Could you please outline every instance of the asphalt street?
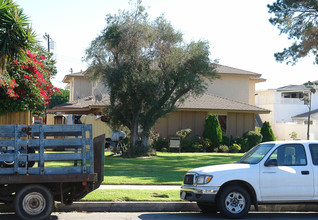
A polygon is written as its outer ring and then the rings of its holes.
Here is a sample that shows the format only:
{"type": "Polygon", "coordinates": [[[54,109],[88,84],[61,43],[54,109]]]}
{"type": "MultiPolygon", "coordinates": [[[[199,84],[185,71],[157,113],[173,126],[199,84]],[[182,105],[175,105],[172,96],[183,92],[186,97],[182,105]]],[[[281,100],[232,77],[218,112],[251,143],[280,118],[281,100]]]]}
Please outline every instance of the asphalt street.
{"type": "MultiPolygon", "coordinates": [[[[97,213],[96,212],[90,213],[83,212],[61,213],[56,212],[51,214],[50,220],[102,220],[165,220],[212,220],[224,220],[224,218],[219,214],[206,215],[198,212],[182,213],[173,212],[165,213],[138,212],[114,213],[105,213],[101,212],[97,213]]],[[[245,219],[252,220],[288,220],[313,220],[318,218],[318,213],[313,212],[279,213],[274,212],[272,213],[257,212],[249,213],[245,219]]],[[[0,214],[0,220],[18,220],[18,218],[13,214],[0,214]]]]}

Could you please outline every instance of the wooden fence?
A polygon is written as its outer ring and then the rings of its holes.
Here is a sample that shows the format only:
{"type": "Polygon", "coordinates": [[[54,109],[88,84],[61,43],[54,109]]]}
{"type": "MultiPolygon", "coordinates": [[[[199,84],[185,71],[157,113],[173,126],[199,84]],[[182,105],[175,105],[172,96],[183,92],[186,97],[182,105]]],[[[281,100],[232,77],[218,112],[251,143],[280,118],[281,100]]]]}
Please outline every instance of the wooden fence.
{"type": "Polygon", "coordinates": [[[31,125],[32,123],[32,115],[30,111],[24,111],[22,112],[8,112],[5,114],[4,115],[0,115],[0,124],[3,125],[17,124],[24,125],[31,125]]]}

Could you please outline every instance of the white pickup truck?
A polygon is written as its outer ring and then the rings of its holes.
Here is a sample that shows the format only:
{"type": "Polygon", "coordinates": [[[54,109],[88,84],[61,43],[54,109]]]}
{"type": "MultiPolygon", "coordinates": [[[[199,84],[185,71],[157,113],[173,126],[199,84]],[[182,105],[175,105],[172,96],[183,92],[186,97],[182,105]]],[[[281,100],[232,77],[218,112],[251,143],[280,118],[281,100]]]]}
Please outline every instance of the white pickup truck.
{"type": "Polygon", "coordinates": [[[181,199],[191,201],[196,201],[202,212],[215,212],[219,211],[227,217],[234,218],[240,218],[246,215],[249,211],[252,203],[258,211],[258,204],[301,203],[318,203],[318,141],[277,141],[275,142],[268,142],[257,145],[248,152],[237,162],[233,164],[229,164],[201,167],[188,171],[184,177],[184,182],[180,193],[181,199]]]}

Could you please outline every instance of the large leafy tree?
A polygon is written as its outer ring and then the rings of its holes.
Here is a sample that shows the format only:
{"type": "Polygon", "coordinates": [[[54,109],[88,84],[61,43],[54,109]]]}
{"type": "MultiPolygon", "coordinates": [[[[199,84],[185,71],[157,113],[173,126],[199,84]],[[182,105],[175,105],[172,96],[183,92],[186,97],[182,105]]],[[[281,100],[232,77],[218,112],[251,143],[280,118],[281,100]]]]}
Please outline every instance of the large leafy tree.
{"type": "Polygon", "coordinates": [[[23,10],[16,5],[12,0],[0,0],[0,74],[4,74],[7,62],[10,61],[15,60],[22,57],[26,58],[25,55],[25,49],[31,49],[35,42],[35,35],[32,31],[29,23],[28,18],[23,12],[23,10]]]}
{"type": "Polygon", "coordinates": [[[63,104],[69,101],[69,97],[70,91],[68,90],[60,89],[59,92],[51,96],[49,108],[53,108],[53,107],[58,105],[63,104]]]}
{"type": "Polygon", "coordinates": [[[162,16],[150,21],[146,12],[139,0],[134,8],[130,11],[120,12],[116,15],[107,15],[107,25],[100,35],[93,41],[87,50],[85,58],[89,65],[87,72],[89,76],[102,80],[109,88],[111,105],[109,109],[110,118],[113,125],[123,125],[130,129],[131,135],[131,144],[130,151],[131,155],[144,154],[148,151],[150,130],[159,118],[174,110],[177,101],[181,101],[188,95],[200,95],[206,89],[202,75],[212,79],[215,75],[215,67],[209,60],[209,43],[204,41],[185,43],[181,33],[175,30],[169,22],[162,16]],[[141,129],[141,136],[138,135],[141,129]]]}
{"type": "Polygon", "coordinates": [[[313,54],[315,58],[315,63],[318,64],[318,0],[278,0],[271,5],[268,5],[269,13],[273,13],[275,17],[270,18],[270,22],[279,29],[281,33],[288,34],[288,38],[294,40],[294,42],[289,48],[285,48],[282,52],[275,53],[275,57],[277,61],[295,64],[298,60],[298,59],[306,56],[310,54],[313,54]]]}

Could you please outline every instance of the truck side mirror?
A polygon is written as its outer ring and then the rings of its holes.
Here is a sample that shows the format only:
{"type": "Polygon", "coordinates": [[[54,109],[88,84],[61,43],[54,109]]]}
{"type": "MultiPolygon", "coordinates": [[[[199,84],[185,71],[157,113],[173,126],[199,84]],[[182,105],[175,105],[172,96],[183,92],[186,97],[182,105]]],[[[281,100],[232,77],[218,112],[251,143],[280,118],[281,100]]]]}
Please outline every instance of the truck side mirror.
{"type": "Polygon", "coordinates": [[[278,164],[277,163],[277,159],[270,159],[266,161],[264,165],[265,166],[267,167],[272,166],[277,166],[278,164]]]}

